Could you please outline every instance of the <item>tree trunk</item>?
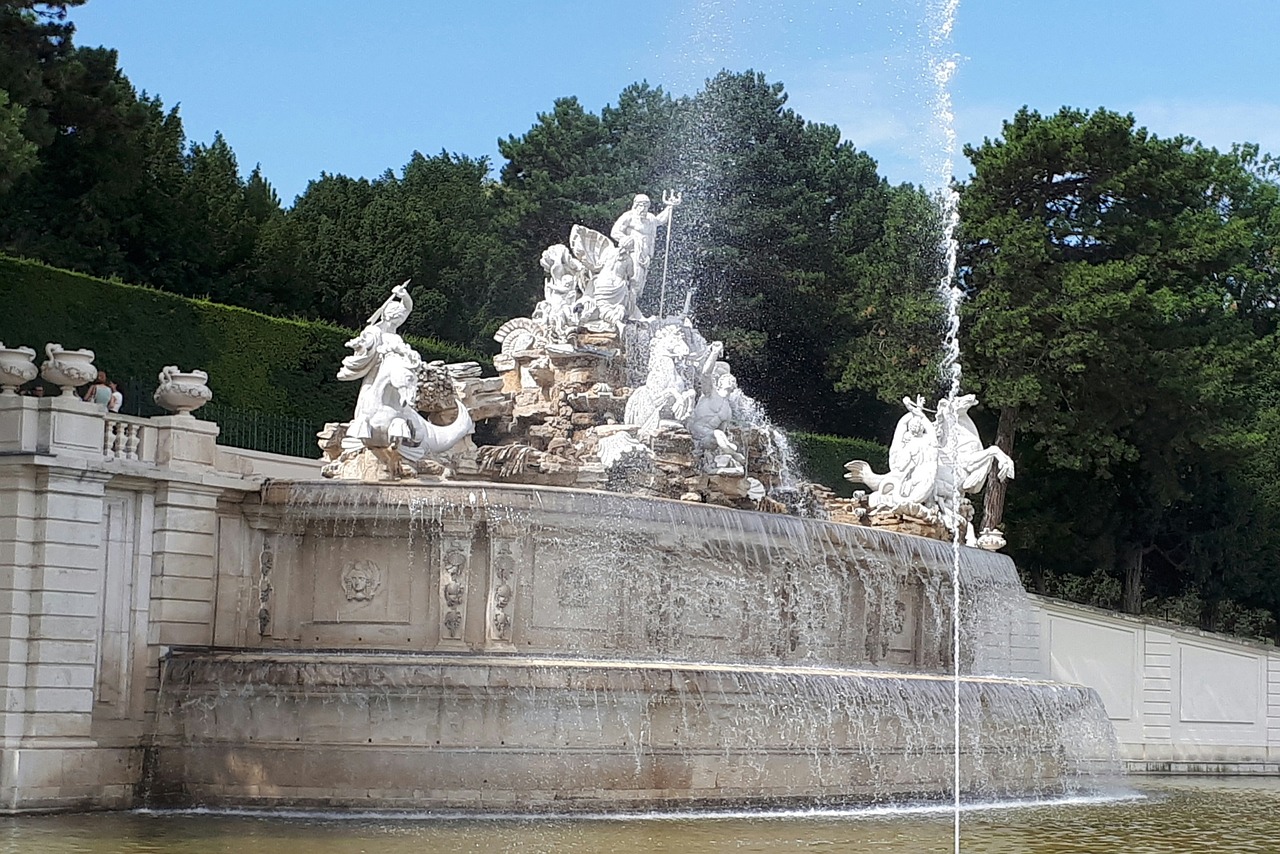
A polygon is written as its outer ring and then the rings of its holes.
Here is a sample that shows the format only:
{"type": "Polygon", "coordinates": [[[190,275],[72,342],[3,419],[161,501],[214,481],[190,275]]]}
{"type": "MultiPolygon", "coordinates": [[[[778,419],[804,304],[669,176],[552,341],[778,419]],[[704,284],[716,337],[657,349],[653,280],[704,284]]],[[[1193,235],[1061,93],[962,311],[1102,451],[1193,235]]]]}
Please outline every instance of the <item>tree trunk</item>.
{"type": "MultiPolygon", "coordinates": [[[[1002,524],[1008,485],[1006,481],[999,480],[997,468],[993,466],[988,474],[982,520],[982,528],[999,528],[1002,524]]],[[[995,446],[1011,456],[1015,437],[1018,409],[1015,405],[1001,408],[996,433],[995,446]]]]}
{"type": "Polygon", "coordinates": [[[1221,611],[1220,602],[1217,598],[1207,598],[1202,601],[1199,616],[1199,626],[1202,630],[1210,632],[1217,632],[1219,629],[1219,616],[1221,611]]]}
{"type": "Polygon", "coordinates": [[[1142,581],[1144,562],[1144,551],[1141,547],[1132,545],[1125,548],[1123,554],[1123,577],[1122,610],[1127,613],[1136,615],[1141,613],[1142,603],[1142,581]]]}

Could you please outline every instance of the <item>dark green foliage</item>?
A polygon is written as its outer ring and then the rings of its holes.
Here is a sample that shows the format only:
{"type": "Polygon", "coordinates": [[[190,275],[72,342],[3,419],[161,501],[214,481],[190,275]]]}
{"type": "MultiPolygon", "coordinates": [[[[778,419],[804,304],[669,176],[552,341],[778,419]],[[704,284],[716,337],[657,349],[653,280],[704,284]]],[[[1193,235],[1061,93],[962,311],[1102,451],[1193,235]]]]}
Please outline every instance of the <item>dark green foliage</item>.
{"type": "MultiPolygon", "coordinates": [[[[1255,508],[1237,477],[1258,446],[1256,373],[1276,346],[1269,336],[1276,320],[1275,234],[1275,186],[1250,175],[1239,160],[1179,138],[1160,139],[1135,126],[1132,116],[1065,109],[1048,118],[1024,109],[1004,126],[1004,137],[965,150],[975,165],[975,177],[963,190],[961,213],[967,302],[965,350],[970,387],[1006,416],[1010,430],[1001,437],[1031,468],[1032,490],[1090,495],[1090,512],[1056,522],[1063,536],[1014,537],[1015,554],[1030,564],[1077,572],[1064,557],[1083,553],[1121,578],[1126,610],[1140,611],[1145,583],[1166,593],[1188,586],[1201,590],[1209,604],[1242,589],[1255,526],[1248,521],[1255,508]]],[[[1047,520],[1061,507],[1048,500],[1034,514],[1047,520]]]]}
{"type": "MultiPolygon", "coordinates": [[[[11,346],[22,344],[40,351],[48,341],[95,350],[97,366],[114,378],[153,379],[166,364],[207,370],[217,405],[322,421],[348,419],[358,384],[338,382],[333,378],[352,332],[326,323],[277,319],[243,309],[185,298],[145,288],[112,283],[26,261],[0,256],[0,298],[9,309],[0,319],[0,340],[11,346]]],[[[464,361],[482,359],[478,354],[435,341],[409,338],[427,360],[464,361]]]]}
{"type": "Polygon", "coordinates": [[[826,486],[842,496],[850,496],[855,489],[862,488],[844,479],[845,463],[857,459],[868,462],[876,469],[882,471],[887,469],[888,450],[886,446],[869,440],[847,437],[799,432],[790,432],[788,437],[796,454],[800,470],[809,480],[826,486]]]}
{"type": "Polygon", "coordinates": [[[0,88],[0,193],[7,191],[16,179],[30,170],[37,162],[37,145],[23,136],[22,130],[27,112],[26,108],[21,105],[12,103],[10,96],[0,88]]]}
{"type": "MultiPolygon", "coordinates": [[[[522,285],[523,274],[513,250],[495,231],[496,208],[487,177],[487,161],[442,153],[431,158],[415,153],[400,178],[389,172],[375,181],[327,175],[311,183],[277,229],[262,234],[278,252],[295,251],[295,288],[312,293],[306,314],[356,326],[385,299],[391,285],[412,278],[416,308],[409,321],[410,332],[441,337],[472,347],[493,349],[492,332],[501,322],[531,310],[536,292],[522,285]]],[[[286,271],[284,263],[275,262],[276,270],[286,271]]],[[[537,270],[536,259],[527,265],[537,270]]]]}
{"type": "Polygon", "coordinates": [[[808,122],[787,107],[782,84],[767,82],[762,74],[721,72],[679,112],[675,138],[681,142],[673,171],[681,177],[688,201],[678,214],[684,227],[672,274],[682,286],[697,288],[698,320],[711,336],[721,338],[743,386],[765,403],[774,417],[796,427],[849,430],[850,412],[832,386],[830,342],[838,335],[836,307],[845,296],[863,286],[855,260],[881,240],[883,215],[890,192],[870,156],[841,141],[838,128],[808,122]]]}

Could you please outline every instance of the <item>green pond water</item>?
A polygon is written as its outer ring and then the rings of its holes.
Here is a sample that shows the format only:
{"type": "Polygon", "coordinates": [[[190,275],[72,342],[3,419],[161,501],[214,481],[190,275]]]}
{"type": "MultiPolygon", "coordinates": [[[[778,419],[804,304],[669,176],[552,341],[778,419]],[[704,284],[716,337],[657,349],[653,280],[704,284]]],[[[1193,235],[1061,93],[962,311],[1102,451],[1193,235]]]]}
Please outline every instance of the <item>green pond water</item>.
{"type": "MultiPolygon", "coordinates": [[[[126,813],[0,818],[0,852],[11,854],[300,854],[425,854],[429,852],[520,852],[526,854],[577,852],[868,852],[952,852],[952,818],[950,812],[865,812],[609,818],[400,818],[126,813]]],[[[1062,852],[1157,854],[1280,852],[1280,778],[1215,780],[1152,780],[1133,783],[1137,797],[1111,801],[972,809],[963,813],[961,850],[997,854],[1058,854],[1062,852]]]]}

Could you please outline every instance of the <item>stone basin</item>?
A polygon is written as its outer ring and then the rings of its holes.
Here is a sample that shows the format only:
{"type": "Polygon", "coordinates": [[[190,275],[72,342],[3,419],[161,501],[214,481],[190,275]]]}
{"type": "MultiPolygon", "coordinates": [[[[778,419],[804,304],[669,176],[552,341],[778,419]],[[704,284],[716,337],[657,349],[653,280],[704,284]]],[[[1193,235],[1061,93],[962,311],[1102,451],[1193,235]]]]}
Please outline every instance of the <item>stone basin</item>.
{"type": "MultiPolygon", "coordinates": [[[[944,797],[951,789],[953,735],[950,625],[952,552],[945,542],[824,521],[587,490],[484,484],[277,482],[221,519],[219,536],[218,636],[226,649],[175,648],[164,660],[149,778],[151,803],[470,810],[695,807],[714,804],[859,802],[944,797]]],[[[1111,761],[1115,739],[1096,693],[1084,687],[1013,678],[1032,647],[1025,596],[1008,557],[962,548],[961,745],[966,792],[1005,798],[1076,791],[1111,761]]]]}
{"type": "MultiPolygon", "coordinates": [[[[153,754],[150,803],[172,805],[460,810],[581,811],[756,805],[902,802],[943,798],[951,787],[952,680],[936,675],[817,668],[438,654],[279,653],[177,650],[164,663],[165,698],[153,754]]],[[[969,677],[962,681],[962,779],[966,798],[1042,797],[1090,791],[1106,766],[1111,729],[1091,688],[1040,681],[969,677]]]]}

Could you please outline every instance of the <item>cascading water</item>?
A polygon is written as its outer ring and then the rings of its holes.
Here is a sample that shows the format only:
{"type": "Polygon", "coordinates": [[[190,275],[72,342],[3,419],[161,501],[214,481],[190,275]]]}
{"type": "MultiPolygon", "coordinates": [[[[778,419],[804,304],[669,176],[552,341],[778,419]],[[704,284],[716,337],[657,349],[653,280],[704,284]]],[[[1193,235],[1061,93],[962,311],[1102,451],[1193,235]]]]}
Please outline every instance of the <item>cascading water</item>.
{"type": "MultiPolygon", "coordinates": [[[[937,798],[951,787],[951,593],[948,544],[860,527],[710,506],[567,489],[471,484],[448,485],[274,484],[247,516],[256,531],[243,555],[246,581],[270,566],[269,595],[222,601],[219,612],[242,628],[236,651],[175,650],[167,661],[154,754],[153,797],[177,803],[554,810],[911,801],[937,798]]],[[[1113,746],[1109,725],[1092,690],[1031,679],[967,677],[960,684],[965,790],[982,799],[1092,792],[1113,746]]],[[[1015,660],[1031,641],[1006,616],[1026,606],[1012,563],[1000,555],[968,549],[961,570],[965,635],[991,642],[966,644],[962,670],[985,673],[1015,660]]]]}

